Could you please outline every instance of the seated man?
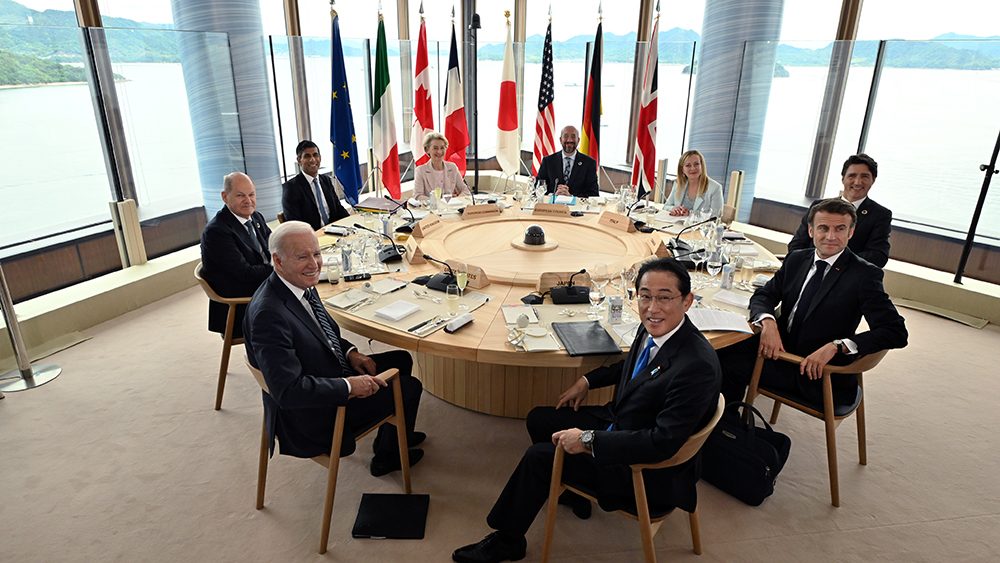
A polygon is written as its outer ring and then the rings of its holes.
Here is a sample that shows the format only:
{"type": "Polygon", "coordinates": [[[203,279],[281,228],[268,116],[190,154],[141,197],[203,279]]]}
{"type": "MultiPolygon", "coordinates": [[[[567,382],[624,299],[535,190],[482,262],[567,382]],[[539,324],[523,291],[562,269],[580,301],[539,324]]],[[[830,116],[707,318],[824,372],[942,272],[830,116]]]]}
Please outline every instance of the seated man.
{"type": "MultiPolygon", "coordinates": [[[[846,365],[858,357],[882,350],[907,346],[907,333],[904,321],[883,289],[881,269],[857,257],[847,246],[853,232],[856,215],[855,206],[839,198],[822,200],[811,208],[808,221],[815,248],[790,252],[774,277],[754,293],[750,301],[750,320],[762,328],[760,334],[719,351],[723,374],[723,392],[727,401],[742,400],[758,355],[773,361],[765,361],[760,382],[767,387],[797,392],[809,400],[822,402],[822,370],[827,363],[833,361],[835,365],[846,365]],[[806,358],[798,365],[776,360],[779,351],[786,351],[806,358]],[[862,315],[870,330],[856,334],[862,315]]],[[[850,374],[835,374],[832,379],[835,404],[853,404],[857,394],[857,378],[850,374]]]]}
{"type": "MultiPolygon", "coordinates": [[[[660,259],[643,264],[638,274],[637,288],[642,325],[625,361],[589,372],[561,395],[556,407],[538,407],[529,412],[527,426],[532,442],[487,518],[488,525],[496,530],[481,541],[455,550],[453,559],[461,563],[481,563],[523,559],[526,552],[526,533],[547,498],[556,444],[566,450],[564,480],[595,492],[603,510],[636,509],[629,464],[660,462],[674,455],[690,436],[711,420],[718,402],[721,373],[713,347],[685,315],[694,299],[687,270],[673,259],[660,259]],[[589,389],[617,385],[614,401],[602,406],[582,406],[589,389]]],[[[647,493],[656,511],[674,506],[693,512],[697,503],[695,484],[699,478],[695,459],[677,467],[644,472],[647,493]]],[[[559,502],[571,505],[577,517],[588,518],[591,511],[589,501],[569,492],[559,502]]]]}
{"type": "Polygon", "coordinates": [[[329,177],[319,174],[321,158],[317,145],[311,141],[305,140],[299,143],[296,148],[297,161],[300,167],[301,172],[282,185],[282,209],[286,221],[302,221],[308,223],[315,231],[350,214],[342,206],[329,177]]]}
{"type": "MultiPolygon", "coordinates": [[[[842,167],[843,199],[851,203],[857,211],[857,218],[855,232],[848,245],[854,254],[881,268],[885,266],[889,258],[892,212],[866,196],[877,178],[877,163],[866,153],[849,156],[842,167]]],[[[814,248],[808,225],[809,211],[803,217],[800,226],[788,245],[788,251],[814,248]]]]}
{"type": "MultiPolygon", "coordinates": [[[[355,449],[354,437],[394,410],[393,393],[380,389],[387,385],[374,375],[391,368],[399,368],[400,376],[396,383],[401,384],[409,446],[420,444],[426,436],[413,430],[422,389],[420,382],[411,376],[412,358],[403,350],[365,356],[340,335],[340,329],[326,311],[314,287],[323,264],[317,238],[310,225],[296,221],[286,221],[273,232],[270,239],[274,272],[260,287],[249,304],[244,322],[245,346],[250,363],[262,371],[270,392],[263,395],[271,453],[277,435],[281,454],[307,458],[330,453],[336,408],[355,398],[347,412],[345,437],[340,455],[350,455],[355,449]]],[[[370,466],[371,475],[378,476],[400,469],[396,429],[390,425],[382,425],[374,442],[375,453],[370,466]]],[[[414,465],[424,456],[421,449],[410,449],[410,465],[414,465]]]]}
{"type": "MultiPolygon", "coordinates": [[[[262,215],[255,211],[256,200],[254,183],[246,174],[235,172],[225,176],[222,196],[225,206],[207,223],[201,239],[202,276],[216,293],[223,297],[250,297],[272,272],[268,242],[271,232],[262,215]]],[[[228,313],[228,305],[209,301],[209,330],[224,335],[228,313]]],[[[237,305],[233,337],[242,338],[242,324],[246,305],[237,305]]]]}
{"type": "Polygon", "coordinates": [[[567,126],[562,129],[560,140],[563,150],[544,157],[540,165],[536,179],[545,181],[548,189],[547,193],[559,195],[583,197],[594,197],[600,194],[596,160],[576,151],[579,138],[578,130],[572,126],[567,126]]]}

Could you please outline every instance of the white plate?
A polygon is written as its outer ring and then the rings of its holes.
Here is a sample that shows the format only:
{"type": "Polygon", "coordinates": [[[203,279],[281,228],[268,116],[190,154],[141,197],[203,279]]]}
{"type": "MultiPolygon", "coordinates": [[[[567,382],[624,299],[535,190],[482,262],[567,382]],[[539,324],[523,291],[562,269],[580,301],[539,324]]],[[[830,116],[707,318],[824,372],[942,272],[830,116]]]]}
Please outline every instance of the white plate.
{"type": "Polygon", "coordinates": [[[548,330],[544,328],[540,327],[532,327],[524,330],[525,334],[529,336],[536,337],[543,337],[548,334],[548,330]]]}

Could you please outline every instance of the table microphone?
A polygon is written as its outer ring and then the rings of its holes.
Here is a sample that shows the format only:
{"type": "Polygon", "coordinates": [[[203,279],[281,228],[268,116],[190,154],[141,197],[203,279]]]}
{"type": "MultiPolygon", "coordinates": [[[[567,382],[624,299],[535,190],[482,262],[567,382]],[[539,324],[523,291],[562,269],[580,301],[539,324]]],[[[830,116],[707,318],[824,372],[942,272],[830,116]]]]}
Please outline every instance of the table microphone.
{"type": "Polygon", "coordinates": [[[447,290],[447,286],[451,284],[456,284],[457,280],[450,265],[443,261],[434,258],[427,254],[423,254],[422,257],[426,260],[442,264],[448,268],[448,274],[440,273],[436,274],[430,278],[426,285],[427,288],[437,290],[443,292],[447,290]]]}
{"type": "Polygon", "coordinates": [[[693,249],[689,244],[680,240],[680,236],[684,233],[703,224],[716,221],[719,217],[713,216],[708,219],[691,225],[683,229],[672,239],[668,243],[668,248],[672,250],[679,250],[689,252],[693,249]]]}
{"type": "Polygon", "coordinates": [[[397,207],[391,210],[390,212],[394,212],[400,208],[406,209],[410,216],[410,221],[401,225],[395,229],[395,232],[412,233],[413,228],[417,222],[412,212],[405,204],[407,202],[400,202],[395,200],[389,196],[382,196],[386,199],[397,204],[397,207]]]}
{"type": "Polygon", "coordinates": [[[391,237],[389,237],[383,233],[368,228],[358,223],[354,223],[354,227],[368,231],[389,239],[390,243],[388,246],[381,247],[378,253],[378,259],[383,263],[401,262],[402,258],[399,248],[398,249],[391,237]]]}

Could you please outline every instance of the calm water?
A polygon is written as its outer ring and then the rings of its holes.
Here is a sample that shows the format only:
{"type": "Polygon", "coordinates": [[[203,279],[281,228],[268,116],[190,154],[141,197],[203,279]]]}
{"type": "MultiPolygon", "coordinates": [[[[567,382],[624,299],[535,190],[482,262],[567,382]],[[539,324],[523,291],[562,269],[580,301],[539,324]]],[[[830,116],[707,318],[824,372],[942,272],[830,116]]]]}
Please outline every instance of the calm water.
{"type": "MultiPolygon", "coordinates": [[[[892,209],[896,217],[966,230],[984,177],[977,166],[988,162],[1000,125],[1000,109],[995,102],[995,92],[1000,91],[1000,71],[887,69],[883,76],[867,150],[880,164],[880,175],[871,196],[892,209]]],[[[87,85],[64,85],[0,90],[0,134],[5,141],[0,156],[0,246],[108,217],[107,204],[111,199],[87,85]]],[[[119,65],[115,70],[131,80],[118,85],[138,187],[147,217],[201,204],[200,185],[180,65],[119,65]]],[[[790,67],[791,77],[774,80],[756,189],[757,195],[801,197],[827,69],[790,67]]],[[[602,162],[619,164],[624,158],[632,66],[608,63],[604,68],[602,147],[602,162]]],[[[688,81],[678,65],[660,65],[658,156],[674,160],[680,154],[688,81]]],[[[839,189],[839,161],[856,150],[872,69],[853,69],[840,125],[828,193],[832,195],[839,189]]],[[[580,123],[583,108],[582,63],[557,61],[555,68],[555,107],[557,124],[580,123]]],[[[500,62],[480,62],[480,156],[492,155],[497,111],[500,62]]],[[[314,139],[321,140],[328,129],[329,60],[320,58],[308,61],[310,99],[324,101],[311,107],[314,139]]],[[[531,150],[540,65],[528,64],[525,70],[522,147],[531,150]]],[[[994,194],[988,200],[978,232],[1000,237],[1000,196],[994,194]]],[[[282,121],[286,131],[293,131],[287,80],[279,80],[282,121]]],[[[410,124],[400,116],[402,101],[398,65],[391,65],[399,130],[410,124]]],[[[363,108],[364,88],[353,87],[354,108],[363,108]]],[[[359,128],[359,146],[367,143],[367,128],[359,128]]],[[[725,176],[708,165],[711,174],[719,179],[725,176]]],[[[440,106],[440,92],[432,92],[433,101],[440,106]]],[[[434,119],[441,128],[440,109],[434,119]]]]}

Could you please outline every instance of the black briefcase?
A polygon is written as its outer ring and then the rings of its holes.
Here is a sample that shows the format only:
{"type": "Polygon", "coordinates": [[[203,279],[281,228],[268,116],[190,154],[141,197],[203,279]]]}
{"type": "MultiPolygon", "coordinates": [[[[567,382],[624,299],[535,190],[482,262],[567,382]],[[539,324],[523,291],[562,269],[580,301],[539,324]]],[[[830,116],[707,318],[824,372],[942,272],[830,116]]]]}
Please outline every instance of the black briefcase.
{"type": "Polygon", "coordinates": [[[758,506],[773,493],[777,476],[788,458],[791,444],[790,439],[784,434],[774,431],[757,409],[741,401],[735,401],[727,405],[723,416],[702,448],[702,479],[751,506],[758,506]],[[747,423],[743,422],[739,407],[747,408],[751,414],[747,423]],[[754,416],[759,417],[765,426],[756,426],[754,416]]]}

